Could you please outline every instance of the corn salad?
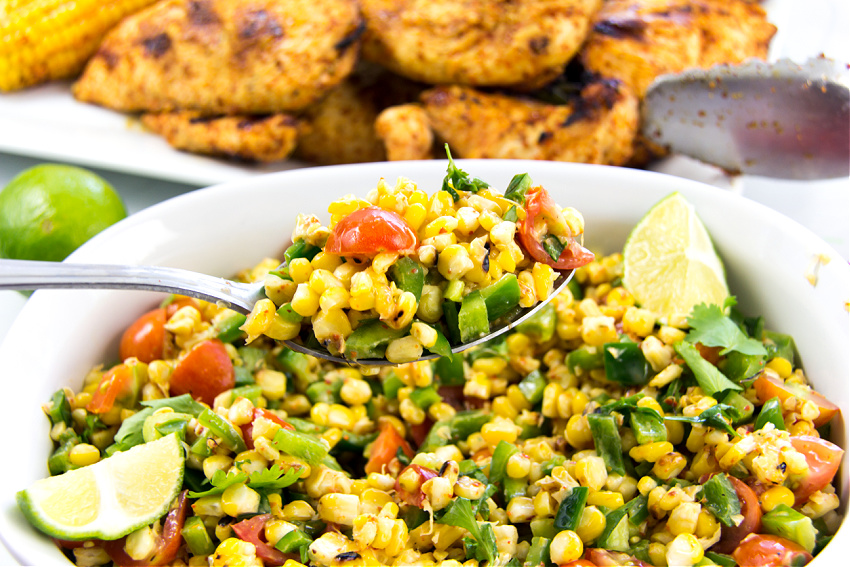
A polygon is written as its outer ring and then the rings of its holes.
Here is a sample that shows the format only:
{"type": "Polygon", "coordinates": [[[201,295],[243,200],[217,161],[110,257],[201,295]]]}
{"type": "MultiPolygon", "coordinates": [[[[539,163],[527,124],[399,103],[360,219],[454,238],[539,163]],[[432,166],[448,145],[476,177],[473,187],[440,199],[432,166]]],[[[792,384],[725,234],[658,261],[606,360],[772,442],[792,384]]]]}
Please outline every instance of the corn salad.
{"type": "MultiPolygon", "coordinates": [[[[56,449],[49,462],[51,475],[92,464],[132,445],[177,432],[186,446],[185,494],[191,503],[171,565],[393,565],[397,566],[564,565],[582,558],[593,565],[746,565],[759,546],[769,545],[802,565],[827,543],[839,524],[839,500],[831,481],[843,451],[824,439],[837,408],[811,389],[795,358],[792,338],[764,329],[761,319],[744,317],[735,309],[703,305],[676,327],[660,323],[653,313],[640,309],[621,285],[622,256],[602,256],[577,271],[573,285],[531,320],[491,342],[455,356],[383,368],[338,366],[297,353],[262,335],[246,346],[238,314],[212,304],[178,297],[141,319],[162,324],[162,344],[140,338],[122,340],[122,367],[131,369],[138,380],[106,397],[116,369],[93,368],[80,391],[60,390],[45,407],[56,449]],[[709,345],[716,328],[738,331],[735,350],[709,345]],[[188,367],[203,368],[204,380],[187,379],[188,367]]],[[[120,551],[137,561],[149,561],[165,536],[158,522],[126,536],[120,551]]],[[[80,545],[65,543],[67,556],[78,565],[109,565],[115,547],[93,540],[80,545]]],[[[266,262],[250,271],[260,278],[274,262],[266,262]]]]}
{"type": "Polygon", "coordinates": [[[452,347],[473,341],[489,333],[492,326],[550,297],[559,269],[576,268],[594,257],[574,240],[584,232],[583,217],[574,209],[557,207],[542,187],[535,187],[526,173],[515,177],[502,197],[478,179],[471,181],[451,163],[443,189],[429,195],[409,179],[399,178],[393,186],[382,179],[364,199],[349,195],[329,204],[330,223],[326,226],[313,214],[299,214],[283,264],[265,275],[266,300],[257,303],[243,328],[252,340],[262,334],[281,341],[300,338],[309,345],[327,348],[330,354],[354,360],[377,358],[399,363],[418,360],[425,351],[443,356],[450,354],[452,347]]]}

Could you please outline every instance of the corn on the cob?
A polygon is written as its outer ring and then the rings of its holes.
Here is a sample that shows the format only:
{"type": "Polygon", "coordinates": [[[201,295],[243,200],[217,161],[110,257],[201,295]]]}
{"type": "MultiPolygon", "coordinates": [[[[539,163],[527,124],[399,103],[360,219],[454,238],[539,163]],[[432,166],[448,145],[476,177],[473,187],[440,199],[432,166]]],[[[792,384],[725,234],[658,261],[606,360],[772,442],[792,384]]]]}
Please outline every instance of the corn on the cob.
{"type": "Polygon", "coordinates": [[[0,91],[12,91],[35,85],[49,80],[70,78],[78,74],[98,47],[106,33],[123,18],[155,2],[157,0],[76,0],[8,0],[0,10],[0,91]]]}

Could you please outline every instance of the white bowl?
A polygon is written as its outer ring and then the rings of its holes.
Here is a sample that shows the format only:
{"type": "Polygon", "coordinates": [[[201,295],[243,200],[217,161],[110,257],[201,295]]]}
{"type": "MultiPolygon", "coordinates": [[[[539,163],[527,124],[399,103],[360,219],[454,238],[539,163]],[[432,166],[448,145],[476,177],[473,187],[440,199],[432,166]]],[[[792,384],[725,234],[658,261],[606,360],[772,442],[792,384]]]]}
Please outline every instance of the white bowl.
{"type": "MultiPolygon", "coordinates": [[[[534,181],[546,187],[560,205],[577,207],[586,217],[586,245],[608,253],[620,250],[630,229],[655,202],[675,190],[684,193],[708,228],[727,269],[729,284],[747,315],[765,315],[767,328],[793,335],[806,370],[815,387],[841,406],[843,416],[833,429],[833,441],[846,448],[850,403],[850,337],[848,333],[848,300],[850,296],[850,266],[827,244],[793,221],[765,207],[728,192],[675,177],[630,169],[534,161],[460,160],[459,167],[502,190],[515,173],[528,172],[534,181]]],[[[227,277],[267,256],[279,257],[289,239],[297,212],[323,213],[332,199],[351,193],[363,197],[382,176],[392,183],[400,175],[414,180],[429,193],[438,190],[446,169],[446,161],[382,163],[306,169],[253,178],[193,192],[146,209],[106,230],[77,251],[68,261],[170,265],[227,277]]],[[[48,436],[49,423],[39,407],[62,385],[78,389],[91,365],[116,359],[118,337],[126,325],[162,298],[150,292],[82,291],[39,291],[28,301],[0,350],[0,374],[10,390],[1,398],[0,427],[4,440],[4,465],[0,471],[0,536],[17,560],[29,565],[67,564],[64,557],[51,542],[29,526],[16,506],[14,493],[47,474],[46,462],[51,446],[48,436]]],[[[839,565],[849,554],[847,521],[839,534],[816,560],[815,565],[839,565]]],[[[837,485],[847,512],[848,470],[846,453],[837,485]]]]}

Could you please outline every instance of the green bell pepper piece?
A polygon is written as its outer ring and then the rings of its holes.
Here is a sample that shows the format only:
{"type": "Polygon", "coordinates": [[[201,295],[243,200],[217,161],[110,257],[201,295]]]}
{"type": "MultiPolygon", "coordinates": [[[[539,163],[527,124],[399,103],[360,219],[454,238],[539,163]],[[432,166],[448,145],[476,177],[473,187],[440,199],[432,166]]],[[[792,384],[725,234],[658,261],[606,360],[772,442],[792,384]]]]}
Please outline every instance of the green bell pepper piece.
{"type": "Polygon", "coordinates": [[[239,328],[246,322],[247,316],[243,313],[233,312],[226,317],[218,321],[215,325],[213,331],[218,339],[225,343],[232,343],[246,334],[239,328]]]}
{"type": "Polygon", "coordinates": [[[554,525],[558,531],[565,530],[571,530],[575,531],[579,524],[586,502],[589,491],[589,487],[580,486],[572,487],[572,490],[562,501],[556,513],[554,525]]]}
{"type": "Polygon", "coordinates": [[[532,405],[536,404],[542,400],[544,391],[548,381],[539,370],[535,369],[519,382],[518,386],[523,395],[532,405]]]}
{"type": "Polygon", "coordinates": [[[776,429],[785,430],[786,428],[782,413],[782,409],[781,402],[777,396],[766,401],[763,405],[756,419],[754,426],[755,430],[764,428],[767,423],[773,423],[776,429]]]}
{"type": "Polygon", "coordinates": [[[209,429],[213,434],[221,439],[225,446],[226,446],[237,454],[248,449],[239,431],[227,420],[217,414],[210,409],[205,409],[197,418],[199,423],[209,429]]]}
{"type": "Polygon", "coordinates": [[[490,330],[486,303],[480,291],[476,290],[464,297],[458,315],[458,321],[461,343],[467,343],[472,342],[488,334],[490,330]]]}
{"type": "Polygon", "coordinates": [[[525,197],[532,184],[532,179],[528,173],[515,174],[508,185],[504,194],[505,198],[512,200],[524,206],[525,204],[525,197]]]}
{"type": "Polygon", "coordinates": [[[619,343],[608,343],[603,346],[603,362],[607,380],[628,386],[645,384],[648,380],[650,367],[639,345],[632,342],[621,342],[619,343]]]}
{"type": "Polygon", "coordinates": [[[420,447],[418,452],[431,452],[440,447],[466,438],[473,433],[478,432],[484,424],[490,421],[492,417],[489,413],[479,410],[468,410],[459,412],[452,418],[439,421],[434,424],[420,447]]]}
{"type": "Polygon", "coordinates": [[[497,281],[481,289],[480,292],[486,306],[487,316],[488,320],[492,322],[506,315],[513,309],[519,305],[521,293],[516,275],[511,273],[506,273],[497,281]]]}
{"type": "Polygon", "coordinates": [[[608,470],[624,476],[625,471],[622,454],[622,443],[615,417],[610,415],[591,414],[587,415],[588,420],[597,453],[604,460],[608,470]]]}
{"type": "Polygon", "coordinates": [[[390,281],[395,282],[397,288],[403,291],[410,292],[415,296],[417,303],[421,298],[422,292],[425,282],[425,273],[423,268],[419,263],[407,256],[402,256],[391,266],[387,274],[390,281]]]}
{"type": "Polygon", "coordinates": [[[544,343],[552,339],[554,335],[557,322],[557,314],[555,306],[550,303],[545,305],[531,317],[522,322],[516,327],[517,331],[532,337],[537,343],[544,343]]]}
{"type": "Polygon", "coordinates": [[[194,555],[208,555],[215,551],[215,546],[201,517],[197,516],[189,516],[185,521],[181,534],[188,547],[190,552],[194,555]]]}
{"type": "Polygon", "coordinates": [[[749,421],[754,412],[754,404],[740,394],[734,391],[730,391],[723,399],[721,403],[723,403],[733,408],[736,415],[732,422],[735,427],[749,421]]]}
{"type": "Polygon", "coordinates": [[[386,349],[389,343],[408,334],[409,327],[395,329],[378,319],[372,319],[361,324],[346,340],[345,358],[352,359],[384,358],[386,349]]]}
{"type": "Polygon", "coordinates": [[[762,527],[768,533],[779,536],[798,543],[810,553],[814,551],[818,533],[813,524],[812,519],[784,504],[780,504],[762,516],[762,527]]]}
{"type": "Polygon", "coordinates": [[[286,265],[289,265],[293,259],[300,258],[306,258],[311,261],[321,250],[320,247],[310,244],[303,240],[298,240],[288,247],[284,254],[284,261],[286,265]]]}

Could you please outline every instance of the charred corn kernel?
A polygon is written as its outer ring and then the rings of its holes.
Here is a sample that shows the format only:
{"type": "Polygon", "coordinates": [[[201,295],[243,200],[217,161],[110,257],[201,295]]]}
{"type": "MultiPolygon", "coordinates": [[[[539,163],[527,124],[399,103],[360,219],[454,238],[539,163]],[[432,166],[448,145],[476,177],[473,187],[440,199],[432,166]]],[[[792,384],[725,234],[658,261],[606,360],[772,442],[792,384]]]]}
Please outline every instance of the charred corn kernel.
{"type": "Polygon", "coordinates": [[[360,405],[365,404],[372,398],[372,390],[368,383],[364,380],[355,378],[353,379],[346,379],[340,391],[340,395],[343,401],[350,405],[360,405]]]}
{"type": "Polygon", "coordinates": [[[648,547],[648,553],[653,565],[660,567],[667,567],[666,553],[667,547],[665,544],[658,542],[651,542],[648,547]]]}
{"type": "Polygon", "coordinates": [[[583,543],[590,543],[601,535],[605,527],[605,516],[600,509],[595,506],[585,506],[584,510],[582,510],[578,525],[576,532],[583,543]]]}
{"type": "Polygon", "coordinates": [[[494,420],[484,425],[481,430],[481,434],[488,445],[495,447],[501,440],[512,444],[516,441],[519,432],[515,423],[508,419],[497,417],[494,420]]]}
{"type": "Polygon", "coordinates": [[[624,498],[621,493],[611,491],[599,490],[590,493],[587,498],[587,503],[591,505],[600,506],[613,510],[624,505],[624,498]]]}
{"type": "Polygon", "coordinates": [[[794,493],[788,488],[784,486],[774,486],[760,495],[759,500],[761,507],[764,512],[769,512],[781,504],[784,504],[790,507],[794,507],[795,498],[794,493]]]}
{"type": "Polygon", "coordinates": [[[218,454],[214,454],[203,460],[203,471],[206,478],[210,479],[216,471],[222,471],[226,472],[233,465],[233,460],[230,456],[218,454]]]}
{"type": "Polygon", "coordinates": [[[766,365],[766,367],[776,372],[780,378],[785,379],[789,377],[793,372],[793,366],[788,360],[782,357],[773,357],[766,365]]]}
{"type": "Polygon", "coordinates": [[[214,567],[234,566],[243,567],[259,567],[264,564],[256,555],[256,547],[250,543],[234,537],[228,537],[219,544],[214,553],[209,559],[209,564],[214,567]]]}
{"type": "Polygon", "coordinates": [[[546,264],[539,262],[535,262],[532,268],[532,273],[535,291],[537,299],[541,301],[548,298],[552,293],[554,281],[557,279],[557,275],[552,267],[546,264]]]}
{"type": "Polygon", "coordinates": [[[557,565],[562,565],[576,560],[581,557],[584,551],[583,541],[577,533],[571,530],[563,530],[554,537],[550,545],[550,560],[557,565]]]}
{"type": "Polygon", "coordinates": [[[581,330],[581,338],[588,345],[600,347],[606,343],[615,342],[619,336],[615,325],[616,321],[613,317],[601,316],[587,316],[582,319],[581,330]]]}
{"type": "Polygon", "coordinates": [[[320,295],[311,289],[307,283],[299,283],[294,294],[291,302],[291,306],[294,311],[303,317],[312,317],[319,310],[319,301],[320,295]]]}
{"type": "Polygon", "coordinates": [[[299,284],[308,282],[313,271],[313,268],[309,259],[305,258],[294,258],[289,263],[288,268],[290,276],[295,283],[299,284]]]}
{"type": "Polygon", "coordinates": [[[588,456],[576,461],[575,470],[575,476],[582,486],[586,486],[594,490],[598,491],[604,486],[607,480],[608,473],[603,458],[596,456],[588,456]]]}
{"type": "Polygon", "coordinates": [[[695,534],[701,509],[701,505],[697,502],[683,502],[673,509],[668,517],[667,526],[668,530],[674,535],[685,534],[695,534]]]}
{"type": "Polygon", "coordinates": [[[376,255],[372,260],[371,266],[375,273],[380,274],[385,274],[389,269],[398,259],[399,255],[397,253],[383,252],[376,255]]]}
{"type": "Polygon", "coordinates": [[[691,534],[684,533],[676,536],[673,541],[668,544],[665,556],[666,564],[672,566],[681,566],[686,567],[694,565],[698,563],[703,559],[704,553],[702,546],[695,536],[691,534]]]}
{"type": "Polygon", "coordinates": [[[715,518],[713,514],[706,510],[701,510],[697,518],[696,529],[694,533],[700,539],[713,537],[721,526],[715,518]]]}
{"type": "Polygon", "coordinates": [[[345,430],[350,430],[353,426],[355,422],[355,417],[352,411],[349,407],[339,404],[333,404],[329,406],[325,425],[345,430]]]}
{"type": "Polygon", "coordinates": [[[359,512],[359,496],[352,494],[333,494],[326,494],[320,498],[318,505],[318,513],[321,519],[327,522],[348,526],[352,526],[359,512]]]}
{"type": "Polygon", "coordinates": [[[672,443],[666,441],[662,442],[655,442],[636,446],[629,451],[629,455],[636,461],[642,461],[655,462],[674,450],[672,443]]]}
{"type": "Polygon", "coordinates": [[[527,456],[521,453],[514,453],[508,460],[506,467],[506,471],[509,477],[517,479],[526,477],[529,474],[531,466],[531,461],[527,456]]]}
{"type": "Polygon", "coordinates": [[[312,319],[313,333],[320,342],[328,341],[338,347],[342,344],[341,339],[347,338],[353,331],[349,319],[343,310],[338,308],[334,308],[326,311],[319,311],[313,315],[312,319]]]}
{"type": "Polygon", "coordinates": [[[591,446],[593,440],[588,421],[586,416],[582,415],[572,415],[569,419],[565,431],[565,438],[570,445],[577,449],[583,449],[591,446]]]}
{"type": "Polygon", "coordinates": [[[652,471],[658,478],[666,480],[677,477],[683,471],[687,465],[687,459],[681,454],[677,452],[671,452],[662,456],[654,465],[652,471]]]}
{"type": "Polygon", "coordinates": [[[534,505],[531,498],[524,496],[516,496],[509,501],[506,508],[507,517],[511,523],[517,523],[528,522],[535,516],[534,505]]]}
{"type": "Polygon", "coordinates": [[[455,495],[471,500],[477,500],[484,494],[486,487],[482,482],[467,476],[461,476],[457,481],[453,488],[455,495]]]}
{"type": "Polygon", "coordinates": [[[425,205],[421,203],[414,203],[409,205],[403,214],[403,217],[411,227],[415,231],[419,230],[426,218],[427,212],[425,205]]]}
{"type": "Polygon", "coordinates": [[[632,333],[640,337],[649,337],[653,331],[656,320],[655,314],[650,311],[632,306],[628,306],[622,317],[623,329],[624,333],[632,333]]]}
{"type": "Polygon", "coordinates": [[[74,465],[80,467],[88,466],[97,462],[100,460],[100,450],[93,445],[86,443],[80,443],[74,446],[73,446],[68,455],[69,462],[74,465]]]}
{"type": "Polygon", "coordinates": [[[413,293],[406,291],[400,294],[396,300],[395,313],[390,319],[385,321],[390,327],[397,329],[402,329],[408,327],[411,323],[417,311],[417,302],[413,293]]]}
{"type": "Polygon", "coordinates": [[[442,477],[434,477],[424,482],[421,487],[422,492],[428,499],[431,505],[434,510],[440,510],[446,507],[451,501],[453,494],[452,484],[449,479],[442,477]]]}
{"type": "Polygon", "coordinates": [[[315,516],[315,512],[308,502],[300,500],[296,500],[284,506],[282,510],[283,518],[292,521],[305,521],[310,520],[315,516]]]}
{"type": "Polygon", "coordinates": [[[391,341],[387,347],[385,355],[388,361],[395,363],[401,363],[410,362],[416,360],[422,356],[423,348],[421,343],[414,336],[407,336],[391,341]]]}
{"type": "Polygon", "coordinates": [[[434,346],[438,339],[438,333],[432,326],[419,322],[414,322],[411,327],[411,335],[415,337],[426,349],[434,346]]]}
{"type": "Polygon", "coordinates": [[[270,299],[277,305],[281,305],[290,302],[297,286],[295,282],[289,279],[284,279],[275,275],[270,275],[265,276],[264,283],[264,289],[266,296],[270,299]]]}
{"type": "Polygon", "coordinates": [[[0,46],[0,91],[13,91],[48,81],[73,77],[80,73],[88,60],[94,54],[107,32],[126,16],[152,4],[155,0],[123,0],[119,2],[110,2],[106,10],[103,2],[91,0],[68,2],[61,0],[32,0],[28,2],[6,2],[0,13],[0,37],[4,38],[0,46]]]}
{"type": "Polygon", "coordinates": [[[242,514],[256,513],[258,511],[260,502],[260,495],[256,491],[249,487],[244,483],[237,483],[226,488],[221,496],[221,506],[224,513],[232,517],[236,517],[242,514]]]}
{"type": "Polygon", "coordinates": [[[404,420],[413,425],[418,425],[424,422],[426,417],[425,411],[414,403],[410,398],[407,398],[402,401],[399,406],[399,412],[404,420]]]}

